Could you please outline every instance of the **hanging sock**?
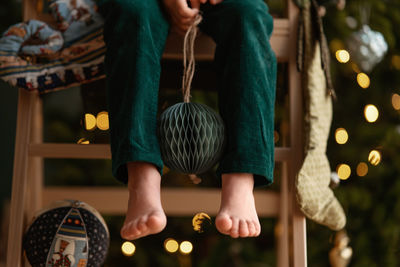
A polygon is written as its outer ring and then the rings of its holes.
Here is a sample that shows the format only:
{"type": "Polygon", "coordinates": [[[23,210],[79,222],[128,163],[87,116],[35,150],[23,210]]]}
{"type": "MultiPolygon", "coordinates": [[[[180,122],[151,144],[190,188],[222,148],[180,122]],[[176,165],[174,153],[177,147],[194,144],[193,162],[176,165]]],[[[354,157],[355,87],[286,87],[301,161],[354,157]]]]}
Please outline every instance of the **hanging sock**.
{"type": "Polygon", "coordinates": [[[301,169],[296,178],[296,184],[297,198],[302,212],[309,218],[316,222],[326,226],[333,230],[340,230],[346,225],[346,218],[342,207],[334,195],[329,186],[331,172],[329,163],[326,154],[326,149],[332,117],[332,97],[326,93],[326,87],[325,76],[321,64],[319,44],[317,42],[314,46],[314,53],[304,78],[305,78],[307,83],[306,90],[306,115],[307,141],[306,146],[307,150],[305,159],[301,169]]]}
{"type": "Polygon", "coordinates": [[[331,173],[330,166],[326,154],[326,149],[332,118],[332,97],[334,97],[332,85],[330,81],[329,56],[327,49],[326,42],[322,27],[322,22],[317,11],[318,5],[315,0],[305,1],[301,11],[301,19],[299,29],[299,42],[298,65],[302,73],[302,77],[305,99],[305,138],[305,159],[295,181],[297,199],[301,210],[308,217],[316,222],[326,226],[333,230],[340,230],[346,225],[346,218],[343,209],[331,190],[329,186],[331,173]]]}

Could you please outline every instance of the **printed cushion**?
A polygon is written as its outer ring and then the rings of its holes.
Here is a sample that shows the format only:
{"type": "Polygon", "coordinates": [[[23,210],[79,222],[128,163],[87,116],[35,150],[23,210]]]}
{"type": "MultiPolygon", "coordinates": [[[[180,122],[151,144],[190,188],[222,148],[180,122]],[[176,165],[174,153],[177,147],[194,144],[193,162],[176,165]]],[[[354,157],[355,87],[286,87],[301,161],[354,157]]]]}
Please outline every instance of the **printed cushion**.
{"type": "Polygon", "coordinates": [[[42,93],[58,90],[91,82],[105,77],[104,66],[104,57],[106,49],[103,39],[103,19],[97,12],[97,6],[92,0],[49,0],[51,10],[57,22],[60,31],[53,30],[43,22],[31,20],[26,23],[21,23],[11,26],[0,39],[0,78],[13,86],[29,90],[36,90],[42,93]]]}
{"type": "MultiPolygon", "coordinates": [[[[82,37],[68,47],[53,53],[48,53],[50,49],[48,46],[44,47],[27,46],[28,51],[34,51],[28,56],[24,55],[22,49],[18,48],[18,44],[15,40],[21,41],[22,37],[9,35],[10,31],[7,31],[0,40],[0,78],[15,87],[22,88],[28,90],[37,90],[42,93],[58,90],[94,81],[105,77],[104,66],[104,57],[106,49],[103,39],[103,35],[102,28],[96,31],[82,37]],[[37,53],[42,52],[42,54],[34,54],[37,53]]],[[[17,32],[22,36],[25,28],[20,28],[18,23],[17,25],[10,27],[11,32],[17,32]]]]}
{"type": "Polygon", "coordinates": [[[97,6],[95,2],[91,0],[50,0],[50,10],[58,25],[58,29],[63,33],[65,45],[63,46],[67,47],[74,43],[79,39],[99,29],[103,26],[103,19],[97,11],[97,6]]]}
{"type": "Polygon", "coordinates": [[[61,32],[51,29],[48,25],[43,22],[35,20],[30,20],[30,21],[17,24],[8,28],[0,40],[0,50],[11,54],[34,55],[49,55],[53,54],[62,48],[63,44],[63,38],[61,32]]]}

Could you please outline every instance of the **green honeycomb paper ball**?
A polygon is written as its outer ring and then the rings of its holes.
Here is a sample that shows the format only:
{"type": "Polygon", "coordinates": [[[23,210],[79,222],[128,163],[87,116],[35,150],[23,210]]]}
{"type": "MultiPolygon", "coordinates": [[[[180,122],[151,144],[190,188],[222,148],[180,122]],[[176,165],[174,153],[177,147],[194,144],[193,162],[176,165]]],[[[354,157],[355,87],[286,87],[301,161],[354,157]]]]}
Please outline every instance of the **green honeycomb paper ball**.
{"type": "Polygon", "coordinates": [[[158,127],[158,134],[160,145],[161,154],[165,165],[169,168],[187,174],[195,174],[202,173],[213,167],[219,159],[223,151],[225,131],[223,122],[220,116],[210,108],[205,105],[197,103],[179,103],[170,107],[163,112],[160,117],[158,127]]]}

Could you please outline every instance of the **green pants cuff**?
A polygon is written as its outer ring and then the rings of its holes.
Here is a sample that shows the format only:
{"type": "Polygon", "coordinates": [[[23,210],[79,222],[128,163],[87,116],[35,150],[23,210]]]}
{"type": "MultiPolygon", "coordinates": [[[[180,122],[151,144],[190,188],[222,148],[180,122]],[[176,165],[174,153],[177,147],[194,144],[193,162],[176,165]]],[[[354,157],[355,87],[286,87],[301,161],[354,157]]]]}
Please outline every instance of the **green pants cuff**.
{"type": "Polygon", "coordinates": [[[128,173],[126,164],[129,162],[145,162],[150,163],[155,165],[161,176],[162,175],[163,165],[161,158],[155,156],[148,153],[138,151],[130,152],[123,152],[119,151],[119,157],[113,159],[112,166],[112,172],[114,176],[118,180],[123,183],[127,184],[128,180],[128,173]]]}

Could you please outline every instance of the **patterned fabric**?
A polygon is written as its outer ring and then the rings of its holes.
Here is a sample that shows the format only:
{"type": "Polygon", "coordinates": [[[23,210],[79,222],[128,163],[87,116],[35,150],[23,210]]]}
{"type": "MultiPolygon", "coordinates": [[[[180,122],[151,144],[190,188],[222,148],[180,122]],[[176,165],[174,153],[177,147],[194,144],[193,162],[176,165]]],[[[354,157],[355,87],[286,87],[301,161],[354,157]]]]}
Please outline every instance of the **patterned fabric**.
{"type": "Polygon", "coordinates": [[[48,267],[67,266],[78,267],[82,266],[91,267],[96,267],[101,266],[105,259],[108,251],[110,238],[107,226],[99,213],[92,207],[85,203],[77,201],[60,201],[52,203],[54,207],[40,211],[35,217],[23,237],[23,246],[30,265],[34,267],[48,267]],[[71,235],[78,226],[80,232],[84,228],[85,234],[77,236],[71,235]],[[69,233],[65,234],[65,229],[69,229],[69,233]],[[84,227],[79,227],[80,223],[84,227]],[[85,253],[87,257],[82,257],[85,253]]]}
{"type": "Polygon", "coordinates": [[[94,81],[105,77],[104,68],[104,56],[106,49],[103,40],[102,30],[98,30],[77,41],[76,44],[62,50],[50,58],[43,58],[36,56],[22,58],[12,53],[5,51],[0,45],[0,78],[16,87],[28,90],[37,90],[41,93],[62,89],[94,81]]]}
{"type": "Polygon", "coordinates": [[[92,0],[60,0],[51,2],[51,8],[63,33],[53,30],[43,22],[33,20],[11,26],[0,39],[0,78],[15,87],[31,90],[36,90],[42,93],[58,90],[91,82],[105,77],[104,66],[104,57],[106,49],[103,39],[102,20],[101,15],[97,13],[97,7],[92,0]],[[29,43],[25,40],[34,40],[29,43]]]}
{"type": "Polygon", "coordinates": [[[320,43],[315,37],[315,33],[310,14],[310,8],[304,8],[302,12],[304,31],[304,61],[303,84],[305,91],[305,135],[306,139],[305,144],[305,159],[301,168],[296,178],[296,195],[300,208],[305,215],[316,222],[326,226],[333,230],[340,230],[345,226],[346,220],[345,214],[340,204],[329,187],[331,174],[330,167],[326,154],[327,141],[329,135],[332,118],[332,97],[327,91],[327,86],[325,73],[321,63],[321,54],[320,43]]]}
{"type": "Polygon", "coordinates": [[[325,77],[321,67],[319,47],[315,47],[315,54],[311,65],[307,72],[309,79],[307,89],[309,105],[309,112],[307,115],[309,126],[309,135],[308,150],[302,167],[298,175],[296,183],[298,201],[301,209],[307,217],[334,230],[340,230],[345,226],[346,218],[343,210],[340,204],[329,187],[331,169],[326,154],[326,145],[329,134],[332,115],[332,101],[330,96],[326,94],[325,86],[320,86],[325,84],[325,77]]]}
{"type": "Polygon", "coordinates": [[[68,47],[84,36],[88,35],[92,32],[100,29],[103,25],[103,18],[97,11],[97,6],[94,1],[90,0],[49,0],[51,12],[57,23],[58,30],[64,33],[63,34],[65,42],[65,47],[68,47]]]}
{"type": "Polygon", "coordinates": [[[8,28],[0,40],[0,50],[11,55],[15,55],[19,53],[26,55],[50,55],[61,49],[63,45],[63,38],[61,32],[53,30],[46,24],[40,21],[34,20],[29,20],[31,21],[16,24],[8,28]]]}

